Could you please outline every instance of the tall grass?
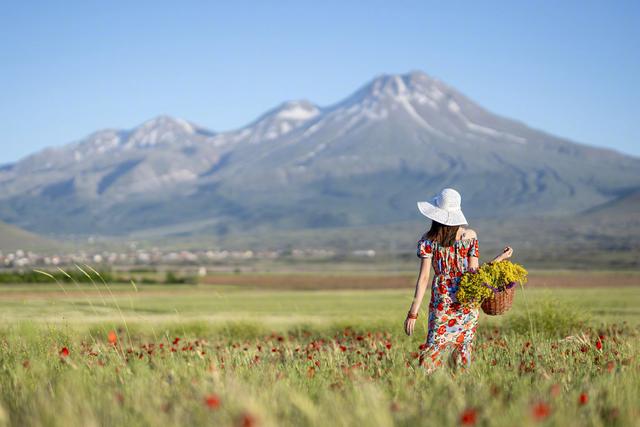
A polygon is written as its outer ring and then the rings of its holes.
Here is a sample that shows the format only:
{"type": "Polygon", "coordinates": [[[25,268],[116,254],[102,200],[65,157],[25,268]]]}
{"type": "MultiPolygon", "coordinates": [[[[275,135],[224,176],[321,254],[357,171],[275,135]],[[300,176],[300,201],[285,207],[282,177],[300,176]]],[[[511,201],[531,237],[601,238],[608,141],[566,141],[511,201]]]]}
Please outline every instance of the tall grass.
{"type": "Polygon", "coordinates": [[[268,332],[259,325],[228,324],[209,329],[206,324],[169,325],[156,334],[146,325],[131,325],[132,346],[121,328],[116,345],[109,343],[100,328],[83,333],[74,328],[50,327],[34,323],[22,323],[0,330],[0,403],[5,425],[240,425],[244,423],[267,425],[457,425],[466,410],[475,414],[477,425],[504,426],[537,424],[534,408],[538,402],[548,406],[550,413],[542,422],[553,425],[632,425],[637,417],[639,330],[620,326],[610,326],[603,330],[583,329],[581,339],[554,338],[539,330],[544,338],[532,345],[527,336],[511,331],[479,331],[472,367],[463,372],[446,368],[429,376],[417,366],[414,357],[418,342],[384,330],[370,330],[364,325],[319,330],[294,328],[289,331],[268,332]],[[579,404],[582,392],[588,396],[587,404],[579,404]],[[210,406],[207,401],[212,395],[219,404],[210,406]],[[68,357],[59,353],[65,347],[70,351],[68,357]]]}
{"type": "Polygon", "coordinates": [[[71,325],[30,322],[0,325],[0,425],[71,426],[109,425],[324,426],[458,425],[507,426],[548,425],[575,426],[633,425],[640,415],[638,408],[640,328],[623,324],[595,325],[583,313],[550,298],[505,317],[503,322],[479,325],[471,366],[465,370],[446,367],[430,375],[417,365],[418,346],[424,339],[420,333],[410,338],[403,336],[398,319],[380,318],[374,322],[336,318],[331,323],[286,325],[275,329],[263,322],[236,321],[213,324],[201,321],[160,324],[139,321],[121,309],[106,280],[88,266],[76,267],[91,279],[98,300],[88,297],[78,282],[58,282],[63,291],[71,284],[83,294],[97,316],[100,304],[116,306],[120,320],[88,325],[71,325]]]}

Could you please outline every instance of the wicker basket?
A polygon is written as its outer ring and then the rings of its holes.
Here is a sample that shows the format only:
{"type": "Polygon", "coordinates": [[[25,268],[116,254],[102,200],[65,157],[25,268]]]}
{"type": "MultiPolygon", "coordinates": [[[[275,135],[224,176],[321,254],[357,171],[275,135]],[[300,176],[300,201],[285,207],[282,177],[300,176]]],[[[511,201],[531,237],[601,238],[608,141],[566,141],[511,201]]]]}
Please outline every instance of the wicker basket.
{"type": "Polygon", "coordinates": [[[503,314],[509,310],[512,306],[515,293],[515,286],[511,286],[506,289],[495,292],[492,297],[484,300],[481,305],[482,310],[488,315],[499,315],[503,314]]]}

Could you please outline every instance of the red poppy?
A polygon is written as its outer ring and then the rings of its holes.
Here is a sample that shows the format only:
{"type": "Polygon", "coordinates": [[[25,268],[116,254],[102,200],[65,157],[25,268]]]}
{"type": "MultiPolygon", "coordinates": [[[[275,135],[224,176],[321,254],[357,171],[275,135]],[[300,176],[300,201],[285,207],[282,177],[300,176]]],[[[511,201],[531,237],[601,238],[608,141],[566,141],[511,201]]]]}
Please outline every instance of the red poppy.
{"type": "Polygon", "coordinates": [[[257,421],[256,417],[251,414],[247,412],[246,412],[241,415],[239,425],[241,427],[254,427],[257,425],[257,421]]]}
{"type": "Polygon", "coordinates": [[[539,402],[532,407],[532,414],[533,418],[537,421],[542,421],[547,418],[550,414],[551,413],[551,409],[549,405],[543,402],[539,402]]]}
{"type": "Polygon", "coordinates": [[[596,343],[595,345],[597,349],[597,350],[601,350],[603,346],[602,343],[603,342],[599,339],[596,343]]]}
{"type": "Polygon", "coordinates": [[[389,351],[392,347],[392,344],[391,343],[387,343],[385,346],[389,351]]]}
{"type": "Polygon", "coordinates": [[[461,413],[460,420],[460,424],[464,426],[473,426],[476,424],[477,420],[477,412],[474,408],[470,408],[465,410],[461,413]]]}
{"type": "Polygon", "coordinates": [[[587,404],[589,399],[587,394],[583,392],[583,393],[580,394],[579,397],[578,401],[579,405],[585,405],[587,404]]]}
{"type": "Polygon", "coordinates": [[[107,338],[109,343],[115,345],[117,341],[117,335],[114,331],[110,331],[107,338]]]}
{"type": "Polygon", "coordinates": [[[70,353],[69,349],[67,347],[63,347],[59,352],[60,356],[63,357],[68,357],[70,353]]]}
{"type": "Polygon", "coordinates": [[[343,345],[339,345],[341,346],[339,347],[342,352],[345,352],[347,349],[347,347],[343,345]]]}
{"type": "Polygon", "coordinates": [[[211,394],[206,396],[205,395],[204,401],[205,405],[209,408],[212,409],[218,409],[220,405],[221,402],[219,396],[215,394],[211,394]]]}
{"type": "Polygon", "coordinates": [[[180,340],[180,338],[176,337],[173,341],[173,345],[177,345],[177,344],[180,340]]]}
{"type": "Polygon", "coordinates": [[[315,367],[311,366],[309,366],[307,372],[307,377],[309,378],[313,378],[315,374],[315,367]]]}

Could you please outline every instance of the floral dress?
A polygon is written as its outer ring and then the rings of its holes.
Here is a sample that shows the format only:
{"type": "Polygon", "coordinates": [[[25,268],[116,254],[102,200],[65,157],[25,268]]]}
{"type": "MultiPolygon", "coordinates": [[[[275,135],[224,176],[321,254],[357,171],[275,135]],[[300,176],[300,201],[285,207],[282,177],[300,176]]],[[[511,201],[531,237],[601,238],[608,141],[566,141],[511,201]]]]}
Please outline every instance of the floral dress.
{"type": "Polygon", "coordinates": [[[421,366],[430,363],[434,366],[440,366],[442,362],[443,350],[452,350],[458,365],[469,366],[472,344],[478,321],[479,310],[461,306],[457,301],[456,296],[461,276],[468,270],[470,257],[479,257],[479,248],[477,238],[456,240],[452,246],[445,247],[424,237],[418,241],[417,250],[417,256],[421,258],[431,258],[435,274],[432,282],[431,293],[431,300],[429,306],[428,332],[425,344],[421,346],[420,361],[421,366]]]}

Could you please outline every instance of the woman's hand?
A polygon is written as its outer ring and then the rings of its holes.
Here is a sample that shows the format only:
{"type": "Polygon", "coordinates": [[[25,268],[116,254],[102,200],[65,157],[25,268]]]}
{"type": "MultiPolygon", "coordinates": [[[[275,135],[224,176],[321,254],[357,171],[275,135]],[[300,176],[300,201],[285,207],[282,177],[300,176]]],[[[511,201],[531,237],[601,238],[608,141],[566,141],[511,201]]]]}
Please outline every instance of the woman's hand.
{"type": "Polygon", "coordinates": [[[513,250],[511,247],[507,246],[508,247],[505,247],[501,256],[504,258],[502,259],[507,259],[511,257],[513,254],[513,250]]]}
{"type": "Polygon", "coordinates": [[[492,262],[499,262],[505,260],[509,258],[513,255],[513,249],[509,246],[508,246],[503,249],[503,251],[500,255],[496,256],[492,262]]]}
{"type": "Polygon", "coordinates": [[[416,319],[412,318],[411,318],[407,316],[407,317],[404,323],[404,328],[405,332],[408,336],[412,336],[415,327],[416,319]]]}

